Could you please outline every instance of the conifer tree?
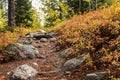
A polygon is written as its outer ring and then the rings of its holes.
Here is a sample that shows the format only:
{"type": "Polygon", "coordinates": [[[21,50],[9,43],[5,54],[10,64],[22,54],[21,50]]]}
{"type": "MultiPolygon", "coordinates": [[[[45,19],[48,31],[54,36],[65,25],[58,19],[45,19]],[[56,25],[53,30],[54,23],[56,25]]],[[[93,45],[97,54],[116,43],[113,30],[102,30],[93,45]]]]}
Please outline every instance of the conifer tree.
{"type": "Polygon", "coordinates": [[[31,11],[32,5],[30,1],[31,0],[15,0],[15,13],[16,25],[19,26],[22,24],[22,25],[30,27],[32,24],[32,12],[31,11]]]}

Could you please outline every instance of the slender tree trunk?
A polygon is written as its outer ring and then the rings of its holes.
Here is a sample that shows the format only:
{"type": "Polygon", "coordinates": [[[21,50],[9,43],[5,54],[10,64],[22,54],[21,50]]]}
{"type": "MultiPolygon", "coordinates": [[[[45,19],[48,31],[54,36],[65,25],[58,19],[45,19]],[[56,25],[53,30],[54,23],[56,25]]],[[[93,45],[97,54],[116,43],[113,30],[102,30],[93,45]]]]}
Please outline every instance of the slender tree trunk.
{"type": "MultiPolygon", "coordinates": [[[[60,10],[60,18],[62,21],[62,11],[61,6],[59,6],[60,10]]],[[[59,0],[59,3],[63,2],[61,1],[63,0],[59,0]]]]}
{"type": "Polygon", "coordinates": [[[15,9],[14,0],[8,0],[8,26],[13,27],[15,26],[15,9]]]}
{"type": "Polygon", "coordinates": [[[81,0],[79,0],[79,12],[81,12],[81,6],[82,8],[81,1],[81,0]]]}
{"type": "Polygon", "coordinates": [[[89,11],[91,11],[91,0],[89,2],[89,11]]]}
{"type": "Polygon", "coordinates": [[[96,1],[96,11],[97,9],[97,0],[96,1]]]}

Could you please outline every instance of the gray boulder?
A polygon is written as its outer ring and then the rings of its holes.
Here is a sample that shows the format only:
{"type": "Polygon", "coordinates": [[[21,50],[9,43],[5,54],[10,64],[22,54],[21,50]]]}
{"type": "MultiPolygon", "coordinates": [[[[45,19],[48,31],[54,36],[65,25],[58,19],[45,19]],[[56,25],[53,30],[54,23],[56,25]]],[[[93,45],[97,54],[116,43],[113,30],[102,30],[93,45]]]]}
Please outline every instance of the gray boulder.
{"type": "Polygon", "coordinates": [[[83,55],[78,56],[80,57],[76,57],[66,61],[63,66],[62,71],[63,74],[67,74],[68,73],[73,69],[82,64],[88,56],[87,54],[83,54],[83,55]]]}
{"type": "Polygon", "coordinates": [[[42,38],[48,38],[46,39],[54,37],[49,33],[43,30],[39,30],[41,31],[35,32],[27,33],[24,38],[33,38],[39,40],[42,38]]]}
{"type": "Polygon", "coordinates": [[[18,60],[30,58],[30,59],[39,57],[39,53],[38,49],[31,45],[24,45],[17,43],[13,44],[9,44],[5,49],[5,52],[4,50],[3,56],[5,56],[5,59],[8,60],[13,60],[11,59],[15,60],[18,60]]]}
{"type": "Polygon", "coordinates": [[[34,80],[35,77],[38,72],[33,68],[30,66],[26,64],[22,65],[11,71],[8,75],[8,76],[7,80],[34,80]]]}
{"type": "Polygon", "coordinates": [[[30,59],[35,58],[39,57],[39,53],[38,49],[31,45],[25,45],[23,46],[24,50],[24,51],[26,58],[32,58],[30,59]]]}
{"type": "Polygon", "coordinates": [[[86,75],[86,79],[89,80],[100,80],[106,77],[107,73],[108,72],[97,72],[95,73],[91,73],[86,75]]]}

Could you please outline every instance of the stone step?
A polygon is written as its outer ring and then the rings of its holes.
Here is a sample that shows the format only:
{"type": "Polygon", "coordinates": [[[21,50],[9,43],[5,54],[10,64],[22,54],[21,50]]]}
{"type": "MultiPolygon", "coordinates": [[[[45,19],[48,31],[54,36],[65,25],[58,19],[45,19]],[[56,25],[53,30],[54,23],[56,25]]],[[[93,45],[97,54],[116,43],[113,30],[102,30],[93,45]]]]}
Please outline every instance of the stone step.
{"type": "Polygon", "coordinates": [[[49,80],[49,78],[45,77],[36,79],[37,80],[49,80]]]}
{"type": "Polygon", "coordinates": [[[60,74],[56,71],[49,71],[47,72],[43,71],[45,72],[40,72],[37,74],[41,77],[54,77],[59,75],[60,74]]]}
{"type": "Polygon", "coordinates": [[[65,80],[63,79],[62,78],[59,74],[58,76],[54,76],[50,77],[46,76],[48,77],[41,77],[41,76],[35,80],[65,80]]]}
{"type": "Polygon", "coordinates": [[[56,70],[55,69],[55,67],[51,65],[42,65],[44,66],[40,66],[39,69],[41,71],[47,71],[45,72],[50,71],[56,70]]]}

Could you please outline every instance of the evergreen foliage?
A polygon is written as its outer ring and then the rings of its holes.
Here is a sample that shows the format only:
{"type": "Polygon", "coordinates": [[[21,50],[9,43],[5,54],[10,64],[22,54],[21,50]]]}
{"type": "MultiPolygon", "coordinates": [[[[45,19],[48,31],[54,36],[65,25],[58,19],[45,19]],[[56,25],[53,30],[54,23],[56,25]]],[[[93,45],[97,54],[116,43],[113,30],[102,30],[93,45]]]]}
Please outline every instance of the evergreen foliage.
{"type": "Polygon", "coordinates": [[[48,27],[53,26],[68,18],[69,16],[70,18],[68,11],[68,7],[69,9],[68,4],[67,6],[64,2],[55,0],[56,1],[48,0],[44,0],[43,3],[44,7],[43,10],[45,14],[45,26],[48,27]]]}
{"type": "Polygon", "coordinates": [[[114,0],[54,0],[56,1],[50,0],[44,0],[41,2],[43,2],[42,4],[44,5],[43,10],[45,14],[45,25],[46,27],[51,26],[53,26],[61,22],[62,21],[67,19],[76,14],[78,15],[79,13],[83,13],[82,14],[92,10],[95,10],[101,6],[102,6],[106,3],[109,5],[111,5],[114,0]]]}
{"type": "Polygon", "coordinates": [[[23,25],[29,27],[32,25],[32,20],[33,22],[31,15],[32,17],[32,12],[31,11],[32,5],[30,1],[28,0],[15,0],[15,4],[16,2],[15,7],[15,13],[16,25],[18,26],[23,25]]]}

